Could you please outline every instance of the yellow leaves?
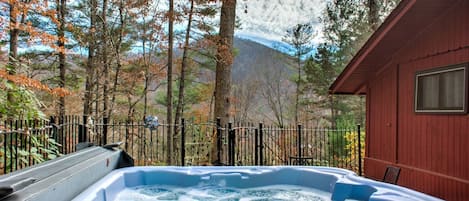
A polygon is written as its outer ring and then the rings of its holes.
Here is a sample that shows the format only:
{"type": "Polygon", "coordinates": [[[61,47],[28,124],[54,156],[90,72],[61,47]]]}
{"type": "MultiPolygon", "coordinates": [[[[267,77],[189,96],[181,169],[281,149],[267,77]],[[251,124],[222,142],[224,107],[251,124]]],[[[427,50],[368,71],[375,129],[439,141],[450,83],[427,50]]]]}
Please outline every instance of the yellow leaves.
{"type": "MultiPolygon", "coordinates": [[[[345,148],[350,154],[347,156],[346,161],[349,163],[358,160],[358,133],[356,132],[348,132],[345,134],[345,138],[347,143],[345,148]]],[[[365,146],[364,131],[363,133],[362,131],[361,136],[362,137],[360,142],[361,148],[360,153],[363,158],[365,155],[365,146]]],[[[358,167],[354,167],[354,171],[358,171],[358,167]]]]}
{"type": "Polygon", "coordinates": [[[0,71],[0,78],[2,78],[10,81],[17,85],[25,87],[31,89],[41,90],[53,95],[63,97],[71,94],[72,93],[63,88],[50,88],[46,85],[42,84],[40,81],[33,79],[27,77],[23,75],[10,75],[6,70],[2,69],[0,71]]]}

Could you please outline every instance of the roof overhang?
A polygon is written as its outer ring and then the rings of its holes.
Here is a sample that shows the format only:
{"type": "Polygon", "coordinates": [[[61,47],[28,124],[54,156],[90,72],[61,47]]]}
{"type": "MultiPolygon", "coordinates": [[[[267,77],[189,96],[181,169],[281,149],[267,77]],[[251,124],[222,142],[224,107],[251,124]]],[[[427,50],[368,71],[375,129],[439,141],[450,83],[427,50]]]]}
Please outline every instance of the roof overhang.
{"type": "Polygon", "coordinates": [[[396,7],[381,25],[371,36],[348,64],[330,87],[330,94],[366,94],[366,83],[371,79],[387,65],[392,59],[394,54],[416,37],[439,16],[447,9],[454,5],[457,0],[402,0],[400,4],[396,7]]]}

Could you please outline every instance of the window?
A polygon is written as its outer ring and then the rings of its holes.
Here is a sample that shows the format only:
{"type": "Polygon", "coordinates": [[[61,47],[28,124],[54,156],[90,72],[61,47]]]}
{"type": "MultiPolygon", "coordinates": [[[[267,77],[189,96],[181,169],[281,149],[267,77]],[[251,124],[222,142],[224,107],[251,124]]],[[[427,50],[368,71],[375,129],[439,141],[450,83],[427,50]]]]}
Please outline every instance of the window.
{"type": "Polygon", "coordinates": [[[467,113],[467,87],[468,83],[467,78],[467,73],[468,65],[465,64],[458,65],[419,72],[416,73],[415,90],[416,88],[415,97],[415,112],[420,113],[467,113]]]}

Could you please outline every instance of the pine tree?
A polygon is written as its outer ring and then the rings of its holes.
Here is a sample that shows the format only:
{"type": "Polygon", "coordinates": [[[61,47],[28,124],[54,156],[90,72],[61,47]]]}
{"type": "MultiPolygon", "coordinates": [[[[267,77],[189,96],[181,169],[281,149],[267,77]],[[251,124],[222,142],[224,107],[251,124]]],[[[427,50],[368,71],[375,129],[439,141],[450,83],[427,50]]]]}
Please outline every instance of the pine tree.
{"type": "MultiPolygon", "coordinates": [[[[168,38],[168,51],[167,74],[167,103],[166,101],[167,107],[167,121],[169,125],[172,121],[173,104],[172,101],[172,84],[173,80],[172,76],[173,70],[172,65],[173,67],[173,43],[174,37],[173,33],[174,15],[174,0],[169,0],[168,24],[169,29],[168,38]]],[[[170,124],[167,129],[167,154],[168,152],[167,161],[167,165],[172,164],[172,156],[171,158],[173,144],[172,141],[173,134],[172,129],[173,128],[170,124]]]]}
{"type": "MultiPolygon", "coordinates": [[[[65,39],[65,29],[66,21],[65,23],[66,7],[66,1],[64,0],[56,0],[57,20],[58,18],[59,24],[57,25],[57,29],[58,41],[57,39],[58,46],[59,68],[60,73],[59,78],[60,76],[59,86],[63,88],[65,88],[66,78],[66,68],[65,39]]],[[[59,100],[59,115],[61,118],[65,116],[66,111],[65,104],[65,97],[60,97],[59,100]]]]}
{"type": "MultiPolygon", "coordinates": [[[[349,61],[363,44],[372,32],[376,30],[383,19],[392,9],[397,4],[397,0],[384,1],[368,0],[355,1],[337,0],[328,3],[325,10],[325,16],[321,19],[324,26],[323,30],[326,42],[319,45],[314,57],[309,58],[305,66],[307,76],[307,80],[312,84],[309,87],[315,95],[319,96],[319,101],[311,104],[324,108],[330,109],[332,115],[328,119],[333,127],[335,127],[336,120],[340,115],[348,113],[353,110],[363,111],[360,109],[352,109],[363,107],[363,102],[354,97],[342,97],[338,98],[328,94],[327,89],[336,77],[343,69],[349,61]]],[[[359,119],[363,119],[360,114],[356,114],[359,119]]]]}
{"type": "Polygon", "coordinates": [[[296,87],[295,98],[295,108],[294,112],[295,116],[294,123],[297,125],[299,122],[299,107],[302,90],[302,57],[310,53],[313,49],[311,42],[313,38],[314,32],[313,27],[309,24],[297,24],[297,25],[287,30],[287,34],[283,38],[282,40],[293,47],[293,51],[294,51],[293,55],[295,58],[296,62],[297,78],[295,78],[296,87]]]}
{"type": "MultiPolygon", "coordinates": [[[[224,0],[221,8],[220,23],[219,35],[217,47],[216,64],[215,99],[215,107],[214,112],[215,118],[220,118],[222,127],[228,123],[230,116],[230,107],[231,85],[231,71],[233,60],[232,47],[233,49],[233,41],[236,17],[236,0],[224,0]]],[[[218,149],[217,140],[213,140],[211,160],[212,164],[220,163],[219,159],[217,158],[216,151],[218,149]]]]}

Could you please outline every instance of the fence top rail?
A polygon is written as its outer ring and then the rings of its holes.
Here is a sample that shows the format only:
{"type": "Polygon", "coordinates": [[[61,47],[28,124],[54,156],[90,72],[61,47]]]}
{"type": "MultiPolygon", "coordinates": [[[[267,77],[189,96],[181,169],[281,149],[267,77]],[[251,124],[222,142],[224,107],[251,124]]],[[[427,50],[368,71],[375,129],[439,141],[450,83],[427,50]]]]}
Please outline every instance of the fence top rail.
{"type": "Polygon", "coordinates": [[[216,126],[216,123],[213,123],[209,122],[207,123],[186,123],[186,125],[195,126],[193,125],[197,126],[199,125],[202,126],[216,126]]]}
{"type": "MultiPolygon", "coordinates": [[[[139,122],[126,123],[126,122],[113,122],[108,124],[98,123],[88,124],[86,125],[93,126],[145,126],[146,124],[139,122]]],[[[181,126],[181,124],[169,124],[161,123],[160,125],[159,123],[157,127],[172,126],[181,126]]]]}
{"type": "Polygon", "coordinates": [[[48,129],[52,129],[54,127],[52,126],[42,126],[44,127],[34,128],[29,127],[25,128],[21,128],[14,130],[0,130],[0,134],[19,134],[17,133],[26,134],[30,134],[29,132],[43,131],[48,129]]]}
{"type": "MultiPolygon", "coordinates": [[[[339,132],[354,131],[357,129],[355,128],[338,129],[328,128],[301,128],[302,131],[324,131],[339,132]]],[[[268,127],[264,127],[263,126],[262,131],[297,131],[300,129],[296,128],[286,128],[268,127]]]]}
{"type": "Polygon", "coordinates": [[[249,130],[254,130],[259,128],[256,127],[234,127],[230,129],[235,130],[240,130],[244,129],[249,130]]]}
{"type": "MultiPolygon", "coordinates": [[[[23,128],[26,130],[32,131],[36,131],[41,129],[45,129],[56,128],[60,129],[63,127],[73,125],[83,125],[88,128],[100,127],[107,126],[117,127],[118,126],[135,126],[139,127],[143,126],[145,127],[148,125],[144,122],[139,120],[137,121],[126,121],[112,120],[106,123],[99,120],[91,120],[87,122],[81,122],[79,118],[72,118],[77,116],[70,115],[62,121],[56,122],[51,122],[47,120],[43,120],[41,124],[42,128],[23,128]]],[[[300,131],[323,132],[352,132],[357,131],[357,127],[343,128],[310,127],[307,124],[301,127],[297,125],[286,126],[282,128],[274,125],[260,124],[264,125],[254,126],[258,124],[255,124],[247,122],[232,122],[233,127],[232,130],[253,130],[258,129],[261,131],[282,131],[286,132],[291,131],[300,131]]],[[[166,123],[163,121],[157,123],[159,124],[153,128],[155,128],[172,126],[176,127],[180,127],[184,126],[188,127],[203,126],[212,126],[222,131],[229,130],[228,124],[224,125],[218,125],[214,122],[209,121],[205,122],[196,123],[191,120],[186,120],[184,125],[181,123],[166,123]]],[[[0,133],[3,134],[8,133],[6,132],[13,133],[24,132],[23,129],[15,128],[19,130],[10,130],[0,127],[0,133]]]]}

